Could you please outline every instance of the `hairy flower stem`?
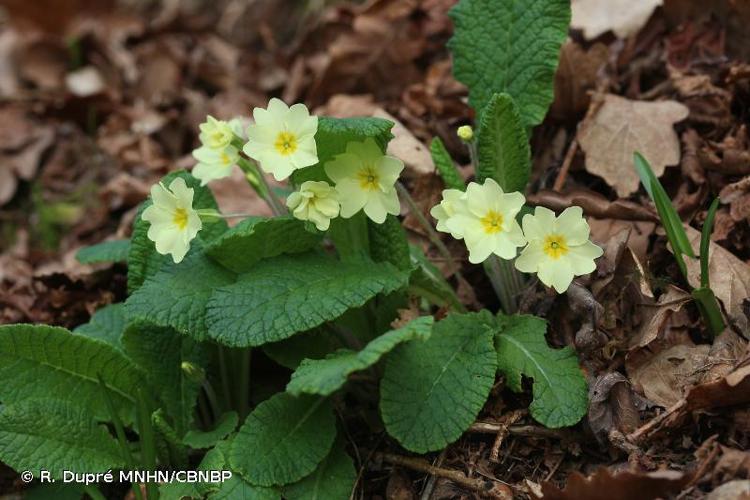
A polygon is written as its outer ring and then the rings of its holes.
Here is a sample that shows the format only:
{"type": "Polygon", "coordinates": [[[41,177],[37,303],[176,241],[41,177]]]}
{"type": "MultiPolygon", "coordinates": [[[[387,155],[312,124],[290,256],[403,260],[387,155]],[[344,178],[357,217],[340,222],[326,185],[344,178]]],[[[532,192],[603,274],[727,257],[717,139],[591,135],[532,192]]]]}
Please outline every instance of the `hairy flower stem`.
{"type": "Polygon", "coordinates": [[[517,310],[517,297],[522,286],[519,276],[511,261],[501,259],[495,255],[491,255],[484,263],[484,269],[501,303],[501,307],[506,314],[514,314],[517,310]]]}
{"type": "MultiPolygon", "coordinates": [[[[400,196],[406,203],[410,211],[415,217],[420,225],[425,231],[430,241],[438,250],[448,263],[452,263],[456,260],[442,241],[439,235],[426,218],[408,191],[402,183],[397,181],[395,185],[400,196]]],[[[455,270],[456,279],[464,280],[459,270],[455,270]]]]}
{"type": "Polygon", "coordinates": [[[270,187],[264,175],[252,161],[241,156],[238,161],[238,165],[242,170],[249,184],[266,202],[276,217],[287,213],[286,208],[270,187]]]}

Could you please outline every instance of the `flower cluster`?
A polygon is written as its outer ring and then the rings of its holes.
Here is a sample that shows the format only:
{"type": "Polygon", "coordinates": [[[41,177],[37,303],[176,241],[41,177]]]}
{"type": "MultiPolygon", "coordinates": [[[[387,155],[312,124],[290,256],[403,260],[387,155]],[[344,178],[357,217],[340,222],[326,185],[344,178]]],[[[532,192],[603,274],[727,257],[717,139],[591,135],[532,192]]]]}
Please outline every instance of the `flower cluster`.
{"type": "Polygon", "coordinates": [[[473,263],[481,263],[493,254],[508,260],[516,258],[518,248],[523,247],[519,257],[515,261],[515,267],[522,272],[535,273],[544,284],[552,287],[559,293],[565,292],[575,276],[588,274],[595,269],[594,260],[602,255],[602,249],[589,241],[589,227],[583,216],[582,209],[576,206],[568,208],[556,217],[552,211],[544,207],[536,207],[533,214],[525,214],[522,219],[522,229],[516,219],[525,202],[524,196],[519,192],[507,193],[492,179],[488,179],[481,185],[471,181],[465,192],[454,189],[443,190],[443,200],[431,210],[431,214],[437,221],[437,230],[449,233],[455,238],[464,240],[469,251],[469,260],[473,263]]]}
{"type": "MultiPolygon", "coordinates": [[[[304,103],[288,106],[281,100],[272,98],[266,109],[258,108],[253,109],[254,123],[247,128],[247,140],[242,139],[242,130],[239,120],[222,121],[209,116],[206,122],[200,125],[200,147],[192,152],[197,162],[192,172],[203,187],[211,181],[229,176],[235,164],[247,165],[241,154],[256,161],[263,171],[272,175],[277,182],[289,178],[295,171],[319,164],[317,145],[315,138],[318,128],[318,117],[310,114],[304,103]]],[[[323,165],[325,173],[334,185],[323,180],[303,182],[287,199],[287,206],[295,218],[312,222],[321,232],[329,229],[331,220],[336,217],[349,218],[362,210],[375,223],[383,223],[388,214],[398,215],[400,207],[395,184],[404,166],[402,160],[384,154],[374,140],[368,139],[363,142],[349,142],[344,151],[323,165]]],[[[147,236],[155,242],[157,251],[162,254],[171,254],[176,263],[182,260],[201,227],[201,213],[192,208],[193,190],[181,179],[175,179],[168,188],[160,184],[152,188],[153,205],[144,211],[143,219],[152,223],[147,236]]]]}

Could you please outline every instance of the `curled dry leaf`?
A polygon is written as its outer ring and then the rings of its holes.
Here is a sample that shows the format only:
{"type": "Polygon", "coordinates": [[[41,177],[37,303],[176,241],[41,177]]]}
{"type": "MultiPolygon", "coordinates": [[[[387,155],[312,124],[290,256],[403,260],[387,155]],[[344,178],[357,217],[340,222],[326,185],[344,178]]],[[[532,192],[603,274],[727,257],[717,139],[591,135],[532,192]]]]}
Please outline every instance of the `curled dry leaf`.
{"type": "Polygon", "coordinates": [[[599,218],[607,218],[623,220],[646,221],[658,221],[656,214],[647,207],[625,200],[610,201],[602,195],[593,191],[578,189],[563,194],[550,190],[541,190],[537,193],[527,195],[528,204],[544,206],[554,211],[561,211],[571,206],[576,205],[580,206],[588,216],[599,218]]]}
{"type": "Polygon", "coordinates": [[[654,10],[664,2],[660,0],[609,0],[605,2],[598,0],[573,0],[571,5],[572,11],[571,27],[582,30],[585,38],[591,40],[608,31],[614,32],[618,37],[623,38],[635,33],[646,23],[654,10]]]}
{"type": "Polygon", "coordinates": [[[721,379],[711,382],[698,385],[690,389],[686,396],[686,410],[708,409],[749,403],[750,399],[750,358],[746,358],[734,370],[721,379]]]}
{"type": "MultiPolygon", "coordinates": [[[[719,245],[711,242],[709,250],[709,267],[710,285],[716,296],[722,302],[731,322],[746,336],[750,330],[750,321],[743,309],[743,303],[750,295],[750,266],[730,252],[719,245]]],[[[700,287],[700,263],[698,259],[686,259],[688,274],[688,280],[691,286],[700,287]]],[[[692,246],[697,254],[702,233],[686,225],[687,235],[692,246]]]]}
{"type": "Polygon", "coordinates": [[[738,222],[750,218],[750,176],[747,176],[736,182],[726,185],[721,191],[719,195],[721,202],[730,205],[730,209],[729,213],[732,219],[738,222]]]}
{"type": "Polygon", "coordinates": [[[603,178],[608,184],[614,188],[620,197],[627,197],[638,189],[639,178],[633,165],[633,154],[636,150],[649,160],[656,175],[661,177],[666,166],[678,164],[680,159],[680,146],[678,137],[673,128],[674,124],[686,118],[689,112],[687,107],[675,101],[665,101],[651,102],[629,100],[615,95],[607,94],[601,107],[590,120],[583,123],[578,135],[579,142],[586,155],[585,166],[588,171],[603,178]]]}
{"type": "Polygon", "coordinates": [[[652,306],[642,308],[647,311],[644,320],[639,330],[630,338],[629,347],[630,350],[645,347],[657,338],[664,330],[673,313],[677,312],[687,303],[691,300],[690,294],[674,286],[670,286],[666,292],[660,296],[658,302],[652,306]]]}
{"type": "Polygon", "coordinates": [[[679,492],[690,481],[691,476],[678,471],[664,470],[652,472],[626,472],[612,473],[606,468],[600,468],[597,472],[587,477],[577,472],[573,472],[569,477],[565,487],[562,491],[556,486],[548,482],[542,483],[543,499],[548,500],[600,500],[605,492],[607,500],[649,500],[668,497],[679,492]]]}
{"type": "Polygon", "coordinates": [[[588,413],[589,423],[594,434],[600,443],[606,443],[611,430],[616,429],[624,434],[631,432],[639,425],[639,416],[634,402],[630,384],[626,378],[618,372],[610,372],[596,378],[589,388],[589,396],[590,400],[588,413]]]}
{"type": "Polygon", "coordinates": [[[589,92],[595,87],[600,68],[606,63],[609,53],[608,47],[601,43],[596,43],[586,50],[577,43],[569,39],[561,49],[559,65],[555,77],[555,97],[549,113],[553,116],[565,120],[569,119],[573,116],[579,116],[585,112],[591,100],[589,92]]]}

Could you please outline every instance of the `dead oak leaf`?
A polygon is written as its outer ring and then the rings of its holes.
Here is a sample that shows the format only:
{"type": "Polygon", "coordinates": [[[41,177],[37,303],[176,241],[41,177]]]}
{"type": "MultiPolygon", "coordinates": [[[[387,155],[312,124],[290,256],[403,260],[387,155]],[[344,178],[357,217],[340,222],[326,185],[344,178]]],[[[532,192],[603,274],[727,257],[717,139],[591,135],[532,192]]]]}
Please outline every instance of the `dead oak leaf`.
{"type": "Polygon", "coordinates": [[[662,470],[651,472],[633,472],[627,471],[615,473],[603,467],[587,477],[576,471],[569,476],[565,487],[562,491],[556,486],[549,482],[542,483],[543,499],[548,500],[599,500],[604,496],[609,500],[628,500],[636,498],[640,500],[648,500],[668,497],[677,493],[690,481],[692,475],[672,470],[662,470]]]}
{"type": "Polygon", "coordinates": [[[646,23],[655,9],[662,4],[664,0],[609,0],[605,2],[598,0],[573,0],[571,5],[572,13],[571,27],[582,30],[585,38],[591,40],[608,31],[614,32],[618,37],[623,38],[635,33],[646,23]]]}
{"type": "Polygon", "coordinates": [[[661,177],[667,165],[676,165],[680,159],[680,146],[678,137],[673,128],[674,124],[686,118],[690,112],[687,107],[675,101],[665,101],[651,102],[629,100],[609,93],[600,108],[589,121],[584,122],[578,137],[581,148],[586,154],[585,167],[589,172],[602,177],[611,186],[615,189],[620,197],[626,197],[638,189],[639,179],[633,164],[633,152],[638,151],[648,159],[656,175],[661,177]]]}
{"type": "Polygon", "coordinates": [[[642,390],[645,397],[657,405],[668,408],[680,401],[683,396],[683,390],[694,385],[700,378],[706,367],[706,362],[710,347],[706,345],[676,345],[658,353],[642,364],[628,371],[634,385],[642,390]]]}

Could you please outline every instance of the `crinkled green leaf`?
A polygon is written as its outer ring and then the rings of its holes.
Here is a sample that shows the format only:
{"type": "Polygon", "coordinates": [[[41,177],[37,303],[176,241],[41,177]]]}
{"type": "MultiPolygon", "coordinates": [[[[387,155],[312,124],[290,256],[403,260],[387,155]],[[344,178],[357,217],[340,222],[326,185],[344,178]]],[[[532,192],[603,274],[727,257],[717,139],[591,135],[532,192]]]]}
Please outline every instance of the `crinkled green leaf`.
{"type": "Polygon", "coordinates": [[[410,272],[413,268],[410,259],[409,250],[409,246],[406,233],[399,219],[392,215],[388,215],[382,224],[378,224],[368,220],[369,235],[370,255],[375,262],[388,262],[392,264],[400,270],[410,272]]]}
{"type": "Polygon", "coordinates": [[[98,378],[103,378],[115,406],[126,421],[132,421],[134,416],[134,406],[139,389],[147,386],[144,374],[121,352],[100,340],[74,334],[63,328],[40,325],[19,324],[0,326],[0,392],[0,401],[7,405],[29,399],[46,398],[52,395],[62,398],[69,398],[78,406],[89,410],[96,417],[108,421],[110,414],[98,378]]]}
{"type": "Polygon", "coordinates": [[[341,315],[348,309],[359,306],[377,294],[391,292],[406,285],[408,274],[399,271],[387,263],[375,264],[364,261],[341,262],[321,255],[305,254],[296,257],[282,256],[262,261],[250,272],[239,276],[237,283],[217,288],[209,299],[206,320],[210,337],[226,345],[243,347],[260,345],[284,339],[293,335],[316,327],[341,315]]]}
{"type": "Polygon", "coordinates": [[[505,376],[508,387],[515,392],[522,392],[522,375],[533,379],[533,400],[530,406],[531,415],[538,421],[548,427],[553,428],[574,425],[586,414],[588,406],[587,386],[586,381],[578,365],[577,357],[572,348],[554,349],[550,348],[545,340],[546,322],[538,317],[527,315],[515,315],[498,318],[500,328],[495,340],[498,359],[498,368],[505,376]]]}
{"type": "Polygon", "coordinates": [[[398,344],[415,339],[425,340],[430,335],[433,322],[432,316],[425,316],[416,319],[397,329],[389,331],[373,340],[359,352],[343,349],[331,354],[325,359],[314,360],[305,359],[293,374],[286,390],[293,395],[298,395],[302,393],[322,395],[326,396],[336,391],[344,385],[348,376],[352,373],[366,369],[379,361],[381,357],[392,350],[398,344]]]}
{"type": "Polygon", "coordinates": [[[333,444],[336,434],[335,420],[330,402],[326,399],[312,396],[294,397],[286,393],[279,393],[258,405],[248,417],[233,440],[229,455],[229,464],[251,483],[263,486],[283,485],[294,482],[312,473],[329,452],[333,444]]]}
{"type": "MultiPolygon", "coordinates": [[[[135,219],[129,254],[128,255],[128,289],[131,293],[141,286],[146,278],[158,272],[168,262],[172,262],[172,257],[168,255],[161,255],[157,253],[153,242],[148,238],[147,233],[150,224],[141,218],[144,209],[152,204],[150,197],[141,205],[135,219]]],[[[180,177],[186,181],[187,186],[194,189],[193,209],[219,209],[209,188],[200,185],[200,181],[184,170],[168,174],[161,181],[167,188],[173,179],[180,177]]],[[[223,233],[228,228],[224,220],[209,223],[205,222],[195,241],[209,242],[223,233]]]]}
{"type": "Polygon", "coordinates": [[[460,173],[455,165],[442,140],[438,137],[434,137],[430,145],[430,150],[433,162],[444,183],[446,188],[452,189],[465,190],[466,184],[460,173]]]}
{"type": "Polygon", "coordinates": [[[357,476],[357,472],[351,459],[345,450],[344,441],[340,438],[334,445],[332,450],[312,474],[295,483],[283,488],[284,497],[288,500],[348,500],[354,487],[357,476]]]}
{"type": "Polygon", "coordinates": [[[519,191],[524,192],[529,179],[530,171],[530,150],[527,136],[512,98],[507,94],[494,94],[481,117],[481,125],[477,135],[477,149],[478,159],[477,178],[481,183],[487,178],[492,178],[507,192],[519,191]]]}
{"type": "Polygon", "coordinates": [[[118,303],[106,306],[96,311],[88,323],[79,326],[73,330],[73,333],[101,340],[122,351],[121,338],[125,328],[124,303],[118,303]]]}
{"type": "Polygon", "coordinates": [[[390,129],[395,125],[391,121],[380,118],[370,117],[344,118],[319,117],[318,128],[315,138],[319,163],[313,166],[298,170],[293,173],[292,177],[294,185],[298,185],[308,180],[325,180],[331,183],[324,171],[323,166],[335,156],[345,152],[348,142],[361,142],[370,137],[385,151],[387,145],[393,136],[390,129]]]}
{"type": "Polygon", "coordinates": [[[343,346],[342,342],[336,334],[326,328],[318,328],[298,334],[284,340],[263,345],[263,352],[275,362],[294,371],[304,359],[321,359],[330,353],[343,346]]]}
{"type": "Polygon", "coordinates": [[[290,216],[271,218],[251,218],[244,220],[215,240],[206,249],[206,254],[227,268],[237,273],[249,272],[257,262],[263,259],[284,254],[292,254],[306,251],[318,244],[322,239],[323,233],[307,228],[305,222],[301,221],[290,216]]]}
{"type": "MultiPolygon", "coordinates": [[[[50,399],[29,399],[11,404],[5,404],[0,411],[0,460],[18,471],[30,470],[38,479],[40,469],[48,470],[54,478],[61,478],[63,470],[78,472],[106,472],[111,469],[120,469],[124,467],[123,457],[117,443],[104,426],[96,422],[93,416],[79,406],[69,402],[50,399]]],[[[53,390],[49,394],[56,394],[53,390]]]]}
{"type": "Polygon", "coordinates": [[[400,346],[388,356],[381,386],[380,411],[388,433],[394,437],[407,449],[420,453],[441,449],[456,440],[474,421],[485,402],[494,381],[497,363],[493,342],[494,332],[494,319],[486,310],[479,313],[454,314],[435,324],[431,338],[422,342],[414,341],[400,346]]]}
{"type": "Polygon", "coordinates": [[[206,312],[206,305],[214,289],[234,282],[236,275],[207,257],[195,248],[182,263],[176,264],[170,261],[165,263],[161,271],[148,277],[141,287],[127,299],[125,306],[126,317],[131,321],[137,320],[160,326],[171,327],[197,340],[207,339],[206,312]]]}
{"type": "Polygon", "coordinates": [[[469,87],[469,103],[481,114],[494,93],[504,92],[512,96],[518,106],[524,127],[532,127],[542,121],[553,98],[553,86],[560,48],[567,36],[570,19],[570,0],[461,0],[449,13],[454,22],[454,35],[448,44],[453,56],[453,70],[457,79],[469,87]]]}
{"type": "Polygon", "coordinates": [[[112,240],[81,248],[76,254],[76,259],[83,264],[88,264],[112,262],[126,262],[130,249],[130,240],[112,240]]]}
{"type": "Polygon", "coordinates": [[[160,398],[176,432],[181,437],[192,423],[194,410],[201,384],[187,377],[181,366],[183,362],[189,362],[197,366],[205,367],[209,361],[205,346],[167,327],[160,327],[143,323],[134,323],[127,328],[123,336],[123,343],[126,354],[144,370],[153,387],[157,388],[160,398]]]}
{"type": "Polygon", "coordinates": [[[212,430],[206,431],[191,430],[186,433],[183,439],[183,443],[195,449],[208,448],[213,446],[219,441],[223,439],[233,432],[239,422],[238,413],[231,411],[222,415],[217,422],[212,430]]]}
{"type": "Polygon", "coordinates": [[[176,468],[188,466],[188,448],[182,442],[176,430],[168,420],[166,413],[161,407],[151,414],[151,423],[154,430],[155,440],[155,446],[158,460],[162,463],[167,463],[176,468]]]}

